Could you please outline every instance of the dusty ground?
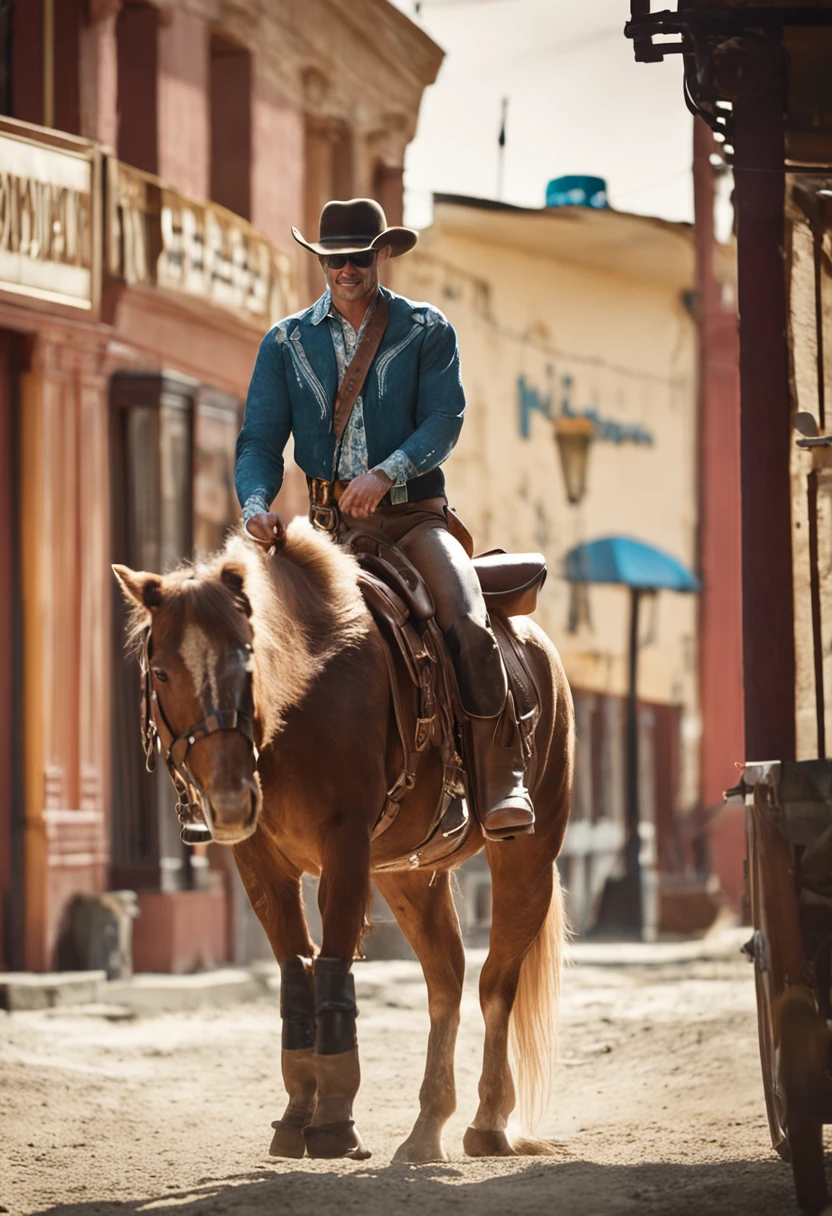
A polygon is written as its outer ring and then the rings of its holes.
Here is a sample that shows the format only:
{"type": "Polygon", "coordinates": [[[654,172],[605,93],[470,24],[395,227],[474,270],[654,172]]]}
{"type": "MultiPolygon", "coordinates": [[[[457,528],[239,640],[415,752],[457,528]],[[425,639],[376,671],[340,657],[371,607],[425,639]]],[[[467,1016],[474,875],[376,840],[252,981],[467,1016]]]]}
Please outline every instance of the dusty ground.
{"type": "Polygon", "coordinates": [[[400,1211],[493,1214],[561,1213],[565,1216],[772,1214],[794,1212],[790,1173],[769,1148],[758,1060],[751,967],[737,954],[737,933],[705,948],[683,946],[579,946],[565,978],[560,1061],[552,1104],[541,1132],[559,1143],[557,1157],[469,1162],[461,1153],[462,1133],[474,1110],[482,1032],[475,987],[483,952],[471,954],[458,1058],[459,1110],[447,1130],[448,1164],[392,1167],[390,1157],[414,1119],[428,1024],[424,989],[416,966],[408,963],[356,964],[364,1079],[356,1117],[373,1158],[366,1163],[273,1162],[266,1156],[271,1122],[281,1111],[277,1001],[200,1012],[113,1020],[92,1011],[0,1015],[0,1208],[18,1216],[38,1212],[105,1216],[169,1209],[186,1216],[351,1213],[374,1216],[400,1211]]]}

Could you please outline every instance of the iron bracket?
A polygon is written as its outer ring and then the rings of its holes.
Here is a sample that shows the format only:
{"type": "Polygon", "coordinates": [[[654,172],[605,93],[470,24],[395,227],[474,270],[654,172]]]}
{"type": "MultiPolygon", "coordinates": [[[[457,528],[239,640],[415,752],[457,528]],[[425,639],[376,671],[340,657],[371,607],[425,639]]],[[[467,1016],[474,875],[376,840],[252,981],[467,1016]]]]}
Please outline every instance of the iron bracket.
{"type": "Polygon", "coordinates": [[[679,0],[679,10],[650,11],[652,0],[631,0],[631,16],[624,28],[624,35],[633,41],[635,59],[639,62],[661,62],[669,54],[682,54],[684,67],[684,99],[690,112],[701,117],[725,146],[726,156],[732,149],[732,124],[731,103],[762,95],[774,85],[783,68],[782,34],[785,27],[832,27],[832,10],[808,6],[691,7],[691,0],[679,0]]]}

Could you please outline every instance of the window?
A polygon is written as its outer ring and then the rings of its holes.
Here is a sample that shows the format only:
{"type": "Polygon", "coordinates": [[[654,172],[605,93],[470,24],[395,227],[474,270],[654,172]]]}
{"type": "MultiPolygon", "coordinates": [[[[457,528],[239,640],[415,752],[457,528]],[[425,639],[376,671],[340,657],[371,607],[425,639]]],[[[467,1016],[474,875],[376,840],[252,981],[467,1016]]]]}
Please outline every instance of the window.
{"type": "Polygon", "coordinates": [[[210,191],[212,200],[246,219],[251,220],[252,120],[252,63],[249,51],[214,34],[210,42],[210,191]]]}

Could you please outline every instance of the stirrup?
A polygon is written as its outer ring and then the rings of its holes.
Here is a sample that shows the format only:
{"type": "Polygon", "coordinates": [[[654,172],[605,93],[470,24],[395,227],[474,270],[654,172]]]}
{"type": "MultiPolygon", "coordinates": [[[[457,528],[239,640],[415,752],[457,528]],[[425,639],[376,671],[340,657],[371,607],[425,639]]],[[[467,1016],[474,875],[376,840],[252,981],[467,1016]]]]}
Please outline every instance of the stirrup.
{"type": "MultiPolygon", "coordinates": [[[[529,805],[526,813],[531,815],[531,819],[526,822],[508,823],[504,826],[488,828],[488,820],[501,812],[502,808],[501,804],[491,810],[483,814],[481,821],[481,829],[486,839],[490,841],[507,841],[523,835],[533,835],[535,827],[535,815],[529,796],[528,801],[529,805]]],[[[522,811],[518,808],[517,815],[522,815],[522,811]]]]}

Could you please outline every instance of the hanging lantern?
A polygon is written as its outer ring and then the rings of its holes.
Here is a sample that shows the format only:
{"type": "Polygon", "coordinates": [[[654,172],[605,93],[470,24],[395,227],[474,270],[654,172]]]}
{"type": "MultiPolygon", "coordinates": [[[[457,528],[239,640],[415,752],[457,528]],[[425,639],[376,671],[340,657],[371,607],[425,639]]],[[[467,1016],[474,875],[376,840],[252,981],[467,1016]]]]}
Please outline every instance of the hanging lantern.
{"type": "Polygon", "coordinates": [[[561,415],[554,420],[554,435],[559,451],[568,500],[573,506],[581,502],[586,492],[589,448],[595,433],[594,423],[588,418],[561,415]]]}

